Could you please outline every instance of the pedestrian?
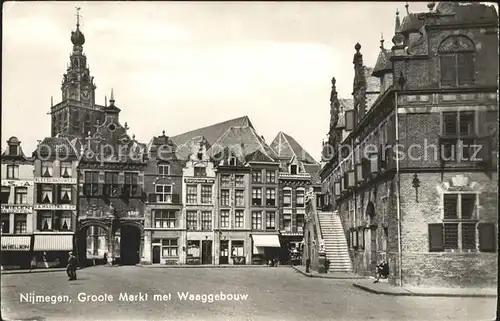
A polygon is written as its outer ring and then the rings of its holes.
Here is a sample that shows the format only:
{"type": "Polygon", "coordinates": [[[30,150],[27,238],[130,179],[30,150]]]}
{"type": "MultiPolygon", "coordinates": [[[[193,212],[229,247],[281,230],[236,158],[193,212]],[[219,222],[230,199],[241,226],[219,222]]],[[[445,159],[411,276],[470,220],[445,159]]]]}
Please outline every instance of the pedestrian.
{"type": "Polygon", "coordinates": [[[73,252],[69,252],[68,265],[67,263],[66,271],[70,281],[72,280],[76,280],[77,279],[76,272],[77,264],[77,260],[75,256],[74,257],[73,252]]]}
{"type": "Polygon", "coordinates": [[[374,283],[378,283],[380,278],[380,277],[387,278],[389,273],[389,268],[388,264],[385,260],[381,260],[383,261],[376,267],[376,275],[377,277],[374,283]]]}

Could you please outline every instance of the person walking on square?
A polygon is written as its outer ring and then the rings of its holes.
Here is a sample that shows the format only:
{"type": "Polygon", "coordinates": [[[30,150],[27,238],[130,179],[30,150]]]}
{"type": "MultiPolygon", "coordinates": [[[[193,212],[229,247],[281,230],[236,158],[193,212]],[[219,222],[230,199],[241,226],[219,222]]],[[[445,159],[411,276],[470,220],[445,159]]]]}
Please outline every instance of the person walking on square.
{"type": "Polygon", "coordinates": [[[76,280],[77,279],[76,272],[77,264],[77,260],[75,256],[74,256],[72,252],[69,252],[68,265],[67,263],[66,271],[70,281],[72,280],[76,280]]]}

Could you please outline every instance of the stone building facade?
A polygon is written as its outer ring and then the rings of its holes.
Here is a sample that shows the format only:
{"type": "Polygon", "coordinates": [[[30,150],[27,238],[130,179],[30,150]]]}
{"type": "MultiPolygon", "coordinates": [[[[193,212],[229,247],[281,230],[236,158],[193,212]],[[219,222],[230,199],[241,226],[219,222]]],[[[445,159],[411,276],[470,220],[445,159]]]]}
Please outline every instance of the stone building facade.
{"type": "Polygon", "coordinates": [[[339,152],[340,157],[332,160],[321,170],[322,180],[331,183],[334,197],[331,203],[340,212],[350,247],[350,254],[356,274],[374,275],[376,264],[383,259],[388,261],[390,269],[389,281],[394,284],[405,285],[480,286],[496,284],[497,263],[496,236],[498,227],[497,202],[498,193],[497,168],[498,127],[497,74],[498,61],[497,14],[494,8],[478,3],[461,4],[442,1],[436,8],[429,4],[429,13],[410,13],[401,22],[397,15],[393,46],[389,53],[383,46],[372,75],[380,79],[380,93],[371,106],[367,106],[367,84],[360,44],[356,45],[353,115],[346,115],[345,129],[350,133],[342,144],[351,147],[339,152]]]}
{"type": "Polygon", "coordinates": [[[17,137],[10,137],[7,142],[7,146],[3,152],[1,158],[1,231],[2,235],[1,240],[1,263],[2,269],[17,268],[29,268],[31,260],[32,241],[32,237],[36,220],[33,214],[34,166],[33,159],[25,155],[21,146],[21,143],[17,137]]]}
{"type": "Polygon", "coordinates": [[[186,260],[186,219],[183,213],[183,184],[182,180],[184,161],[177,157],[176,144],[164,133],[152,139],[147,146],[147,166],[145,170],[145,192],[147,196],[145,207],[145,223],[144,254],[141,260],[147,264],[184,264],[186,260]]]}

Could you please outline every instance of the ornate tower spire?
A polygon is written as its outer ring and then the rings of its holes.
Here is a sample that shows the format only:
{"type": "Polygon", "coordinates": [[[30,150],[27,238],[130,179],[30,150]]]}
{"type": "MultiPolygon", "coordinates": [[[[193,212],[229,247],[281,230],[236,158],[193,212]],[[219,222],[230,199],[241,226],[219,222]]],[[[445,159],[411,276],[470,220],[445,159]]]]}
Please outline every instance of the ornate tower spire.
{"type": "Polygon", "coordinates": [[[397,8],[396,12],[395,29],[395,33],[397,33],[399,31],[401,23],[400,20],[399,14],[399,10],[397,8]]]}
{"type": "Polygon", "coordinates": [[[383,35],[383,33],[381,33],[380,48],[382,50],[384,50],[384,40],[385,42],[383,35]]]}
{"type": "Polygon", "coordinates": [[[110,106],[114,106],[115,101],[114,96],[114,92],[112,87],[110,97],[109,103],[110,101],[110,106]]]}

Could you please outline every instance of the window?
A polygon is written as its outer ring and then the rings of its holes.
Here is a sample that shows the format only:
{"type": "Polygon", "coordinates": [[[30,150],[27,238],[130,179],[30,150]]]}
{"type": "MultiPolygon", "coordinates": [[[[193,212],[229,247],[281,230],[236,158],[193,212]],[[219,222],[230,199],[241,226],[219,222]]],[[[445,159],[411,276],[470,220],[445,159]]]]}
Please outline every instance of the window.
{"type": "Polygon", "coordinates": [[[244,197],[244,190],[236,190],[235,193],[235,200],[236,206],[245,206],[244,197]]]}
{"type": "Polygon", "coordinates": [[[291,232],[291,214],[283,214],[283,229],[287,232],[291,232]]]}
{"type": "Polygon", "coordinates": [[[157,167],[157,171],[159,175],[170,175],[170,166],[166,164],[159,164],[157,167]]]}
{"type": "Polygon", "coordinates": [[[252,229],[255,230],[262,230],[262,212],[260,211],[256,211],[258,212],[252,212],[252,229]]]}
{"type": "Polygon", "coordinates": [[[304,214],[298,214],[296,215],[297,225],[297,232],[301,233],[302,231],[303,233],[304,221],[304,214]]]}
{"type": "Polygon", "coordinates": [[[10,191],[10,187],[6,186],[2,186],[1,189],[1,194],[0,203],[3,204],[8,204],[9,202],[10,191]]]}
{"type": "Polygon", "coordinates": [[[5,234],[10,233],[10,214],[1,214],[1,222],[2,234],[5,234]]]}
{"type": "Polygon", "coordinates": [[[260,171],[256,171],[252,172],[252,182],[255,183],[261,183],[262,181],[262,172],[260,171]]]}
{"type": "Polygon", "coordinates": [[[221,184],[225,186],[230,185],[230,175],[223,174],[225,175],[221,175],[221,184]]]}
{"type": "Polygon", "coordinates": [[[261,206],[262,204],[262,188],[253,188],[252,191],[252,205],[257,206],[261,206]]]}
{"type": "Polygon", "coordinates": [[[156,196],[156,202],[161,203],[172,203],[172,186],[170,185],[158,184],[155,186],[156,196]]]}
{"type": "Polygon", "coordinates": [[[223,228],[229,228],[229,218],[230,214],[229,210],[221,210],[220,215],[220,227],[223,228]]]}
{"type": "Polygon", "coordinates": [[[290,165],[290,174],[294,175],[297,174],[298,170],[297,172],[297,165],[290,165]]]}
{"type": "Polygon", "coordinates": [[[48,184],[40,184],[41,186],[41,197],[39,202],[43,204],[46,204],[53,203],[53,186],[48,184]]]}
{"type": "Polygon", "coordinates": [[[194,176],[198,177],[202,177],[206,176],[206,168],[204,167],[195,167],[194,170],[194,176]]]}
{"type": "Polygon", "coordinates": [[[235,228],[243,228],[244,226],[244,211],[242,210],[236,210],[235,213],[235,228]]]}
{"type": "Polygon", "coordinates": [[[7,169],[6,178],[9,179],[18,179],[19,177],[19,166],[17,165],[7,165],[7,169]]]}
{"type": "Polygon", "coordinates": [[[96,196],[100,195],[99,174],[99,172],[95,171],[86,171],[85,174],[84,183],[85,181],[84,188],[84,195],[89,196],[96,196]]]}
{"type": "Polygon", "coordinates": [[[155,228],[176,228],[177,225],[177,221],[176,212],[171,210],[153,210],[155,228]]]}
{"type": "Polygon", "coordinates": [[[210,185],[202,185],[201,190],[201,203],[204,204],[212,204],[212,186],[210,185]]]}
{"type": "Polygon", "coordinates": [[[276,204],[276,190],[274,189],[266,189],[266,205],[269,206],[275,206],[276,204]]]}
{"type": "Polygon", "coordinates": [[[221,190],[221,197],[220,202],[221,200],[221,206],[230,206],[230,203],[229,190],[221,190]]]}
{"type": "Polygon", "coordinates": [[[305,199],[305,190],[303,189],[297,189],[296,192],[296,206],[299,207],[304,207],[305,199]]]}
{"type": "Polygon", "coordinates": [[[266,183],[275,183],[276,181],[276,176],[275,171],[266,171],[266,183]]]}
{"type": "Polygon", "coordinates": [[[72,186],[70,185],[61,185],[59,186],[59,190],[58,203],[61,204],[71,204],[72,200],[72,186]]]}
{"type": "Polygon", "coordinates": [[[187,229],[190,230],[197,230],[197,212],[195,211],[187,211],[187,229]]]}
{"type": "Polygon", "coordinates": [[[58,213],[56,213],[56,218],[58,219],[59,223],[60,224],[58,224],[61,231],[70,231],[72,228],[72,212],[70,211],[58,211],[58,213]]]}
{"type": "MultiPolygon", "coordinates": [[[[441,86],[454,87],[474,84],[474,76],[475,72],[474,61],[474,52],[472,47],[467,51],[458,51],[464,49],[457,46],[456,50],[451,49],[444,51],[440,49],[441,86]]],[[[457,43],[460,42],[456,38],[457,43]]]]}
{"type": "Polygon", "coordinates": [[[162,256],[165,257],[174,257],[178,256],[178,243],[177,239],[162,239],[162,256]]]}
{"type": "Polygon", "coordinates": [[[197,185],[187,185],[186,188],[187,188],[186,197],[187,198],[186,200],[187,204],[196,204],[198,200],[197,199],[198,195],[197,194],[197,185]]]}
{"type": "Polygon", "coordinates": [[[202,211],[202,230],[206,231],[212,229],[212,212],[208,211],[202,211]]]}
{"type": "Polygon", "coordinates": [[[27,195],[28,191],[26,187],[15,187],[15,204],[27,204],[27,195]]]}
{"type": "Polygon", "coordinates": [[[234,257],[240,257],[244,256],[244,241],[240,241],[234,240],[231,243],[231,256],[234,257]]]}
{"type": "Polygon", "coordinates": [[[275,225],[275,212],[266,212],[266,229],[269,230],[275,230],[276,226],[275,225]]]}
{"type": "Polygon", "coordinates": [[[235,157],[230,157],[229,160],[229,165],[231,166],[235,166],[237,165],[237,161],[235,157]]]}
{"type": "Polygon", "coordinates": [[[475,119],[475,111],[460,111],[458,112],[443,112],[442,115],[442,142],[441,142],[443,149],[441,156],[444,160],[449,161],[472,160],[471,158],[475,152],[475,136],[476,132],[475,119]]]}
{"type": "Polygon", "coordinates": [[[477,194],[469,193],[462,193],[458,194],[443,194],[443,223],[435,224],[429,224],[429,251],[469,251],[477,249],[476,240],[476,231],[478,215],[477,214],[477,194]]]}
{"type": "Polygon", "coordinates": [[[42,169],[41,174],[42,172],[42,177],[52,177],[53,175],[53,163],[51,162],[42,162],[42,169]]]}
{"type": "Polygon", "coordinates": [[[288,188],[283,190],[283,207],[290,207],[291,205],[291,189],[288,188]]]}
{"type": "Polygon", "coordinates": [[[18,146],[16,145],[9,145],[9,155],[12,156],[18,156],[18,146]]]}
{"type": "Polygon", "coordinates": [[[72,163],[70,162],[61,162],[60,165],[60,176],[64,178],[68,178],[72,176],[72,163]]]}
{"type": "Polygon", "coordinates": [[[124,181],[123,190],[122,194],[127,197],[131,197],[140,196],[139,181],[139,174],[137,173],[124,173],[124,181]]]}
{"type": "Polygon", "coordinates": [[[104,195],[105,195],[109,197],[116,197],[120,195],[119,185],[118,181],[119,177],[119,173],[117,172],[105,172],[105,176],[104,195]]]}
{"type": "Polygon", "coordinates": [[[243,187],[244,185],[244,176],[242,175],[236,175],[235,178],[235,183],[236,187],[243,187]]]}
{"type": "Polygon", "coordinates": [[[51,211],[38,211],[39,222],[38,229],[41,231],[45,231],[52,230],[53,228],[53,216],[51,211]]]}

